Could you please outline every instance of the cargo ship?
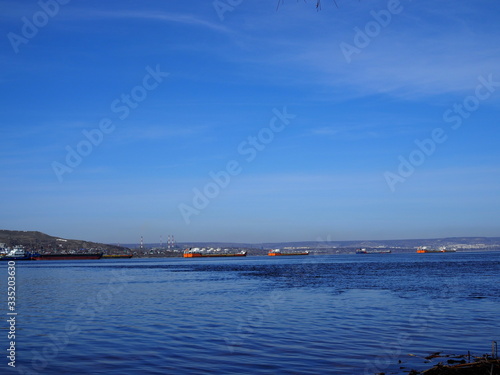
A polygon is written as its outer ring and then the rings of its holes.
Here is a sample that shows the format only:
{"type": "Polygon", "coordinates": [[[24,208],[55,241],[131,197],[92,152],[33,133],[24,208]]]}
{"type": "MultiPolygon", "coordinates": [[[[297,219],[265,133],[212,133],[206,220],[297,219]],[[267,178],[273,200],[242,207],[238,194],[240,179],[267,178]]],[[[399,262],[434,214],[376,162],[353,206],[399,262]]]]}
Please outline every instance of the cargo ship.
{"type": "Polygon", "coordinates": [[[105,254],[101,256],[103,257],[101,258],[106,259],[128,259],[133,257],[133,255],[131,254],[105,254]]]}
{"type": "Polygon", "coordinates": [[[275,250],[271,250],[268,252],[268,256],[284,256],[303,255],[309,255],[309,253],[308,251],[302,252],[281,252],[281,250],[279,249],[273,249],[275,250]]]}
{"type": "Polygon", "coordinates": [[[24,248],[20,247],[14,247],[13,249],[6,254],[0,257],[0,261],[11,261],[28,260],[32,260],[32,254],[28,252],[25,251],[24,248]]]}
{"type": "Polygon", "coordinates": [[[360,249],[358,249],[356,250],[356,254],[386,254],[391,253],[391,250],[375,250],[369,251],[364,248],[360,249]]]}
{"type": "Polygon", "coordinates": [[[424,246],[425,247],[418,247],[416,252],[419,253],[439,253],[452,252],[456,252],[456,250],[454,249],[446,249],[446,247],[442,247],[437,250],[433,249],[428,249],[428,248],[424,246]]]}
{"type": "Polygon", "coordinates": [[[82,260],[101,259],[103,255],[102,253],[91,253],[87,254],[81,253],[67,254],[55,253],[49,254],[33,254],[31,258],[34,260],[82,260]]]}
{"type": "Polygon", "coordinates": [[[442,251],[436,250],[428,249],[425,247],[419,247],[416,252],[419,253],[439,253],[442,251]]]}
{"type": "Polygon", "coordinates": [[[246,251],[232,252],[218,248],[216,249],[211,248],[209,249],[190,248],[185,250],[183,254],[184,259],[185,258],[210,257],[244,257],[248,254],[246,251]]]}

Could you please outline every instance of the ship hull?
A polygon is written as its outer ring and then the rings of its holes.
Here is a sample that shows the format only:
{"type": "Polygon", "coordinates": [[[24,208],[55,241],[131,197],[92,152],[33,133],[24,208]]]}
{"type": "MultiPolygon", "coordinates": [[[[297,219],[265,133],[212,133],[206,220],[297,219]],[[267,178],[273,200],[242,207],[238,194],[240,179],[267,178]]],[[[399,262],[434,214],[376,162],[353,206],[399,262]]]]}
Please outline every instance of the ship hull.
{"type": "Polygon", "coordinates": [[[210,257],[244,257],[248,254],[245,252],[244,253],[228,254],[213,254],[193,253],[185,253],[184,252],[183,257],[188,258],[210,257]]]}
{"type": "Polygon", "coordinates": [[[6,256],[2,256],[4,257],[0,257],[0,261],[13,261],[28,260],[32,260],[34,259],[30,256],[16,256],[12,257],[6,256]]]}
{"type": "Polygon", "coordinates": [[[268,256],[296,256],[305,255],[309,255],[309,253],[308,252],[296,253],[282,253],[270,252],[269,251],[268,256]]]}
{"type": "Polygon", "coordinates": [[[121,254],[116,254],[118,255],[113,254],[109,254],[107,255],[103,255],[102,258],[105,259],[128,259],[133,257],[133,255],[121,254]]]}
{"type": "Polygon", "coordinates": [[[356,254],[389,254],[392,252],[389,250],[387,251],[356,251],[356,254]]]}
{"type": "Polygon", "coordinates": [[[415,252],[420,253],[446,253],[450,252],[453,253],[457,251],[453,250],[418,250],[415,252]]]}

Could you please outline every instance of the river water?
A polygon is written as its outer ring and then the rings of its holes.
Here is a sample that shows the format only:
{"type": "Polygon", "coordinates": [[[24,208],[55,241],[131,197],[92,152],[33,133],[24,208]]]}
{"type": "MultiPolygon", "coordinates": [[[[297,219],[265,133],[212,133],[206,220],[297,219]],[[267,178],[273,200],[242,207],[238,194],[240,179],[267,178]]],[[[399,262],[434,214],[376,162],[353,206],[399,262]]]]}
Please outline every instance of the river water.
{"type": "MultiPolygon", "coordinates": [[[[16,262],[16,368],[8,367],[9,358],[0,361],[0,373],[27,374],[375,374],[405,374],[411,369],[423,370],[443,358],[428,363],[422,358],[437,351],[446,354],[490,354],[492,340],[500,341],[500,252],[476,253],[331,255],[286,257],[126,259],[121,260],[16,262]]],[[[0,340],[4,354],[9,350],[7,311],[7,262],[3,262],[0,275],[2,292],[0,298],[4,319],[0,340]]]]}

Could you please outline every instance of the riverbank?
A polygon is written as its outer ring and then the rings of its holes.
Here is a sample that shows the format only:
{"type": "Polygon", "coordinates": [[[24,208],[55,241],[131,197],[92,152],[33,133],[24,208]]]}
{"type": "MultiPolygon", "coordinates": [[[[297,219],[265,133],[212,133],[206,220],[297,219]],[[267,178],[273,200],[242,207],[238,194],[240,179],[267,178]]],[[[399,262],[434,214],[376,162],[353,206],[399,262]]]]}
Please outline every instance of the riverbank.
{"type": "Polygon", "coordinates": [[[414,375],[420,374],[425,375],[500,375],[500,359],[482,359],[472,363],[463,363],[451,365],[437,365],[430,369],[419,373],[414,373],[414,375]]]}
{"type": "MultiPolygon", "coordinates": [[[[440,362],[427,370],[421,371],[412,370],[407,374],[412,375],[500,375],[500,360],[496,353],[496,344],[494,341],[494,350],[491,355],[486,354],[481,357],[472,357],[470,353],[462,355],[443,355],[440,353],[435,353],[425,357],[426,362],[438,359],[440,362]]],[[[380,375],[384,373],[379,373],[380,375]]]]}

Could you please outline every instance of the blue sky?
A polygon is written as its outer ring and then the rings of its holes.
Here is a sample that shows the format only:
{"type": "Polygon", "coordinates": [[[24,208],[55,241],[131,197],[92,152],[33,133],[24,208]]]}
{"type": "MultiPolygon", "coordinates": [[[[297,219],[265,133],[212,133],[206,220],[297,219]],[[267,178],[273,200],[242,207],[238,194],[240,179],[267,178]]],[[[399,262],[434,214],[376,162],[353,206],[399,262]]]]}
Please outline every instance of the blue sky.
{"type": "Polygon", "coordinates": [[[147,243],[173,233],[178,241],[223,241],[262,242],[277,241],[423,238],[449,236],[500,236],[500,154],[498,143],[500,96],[500,4],[495,1],[336,1],[323,0],[322,11],[316,11],[314,1],[287,1],[276,11],[276,0],[210,1],[1,1],[1,81],[0,229],[38,230],[52,235],[113,243],[134,243],[142,235],[147,243]]]}

